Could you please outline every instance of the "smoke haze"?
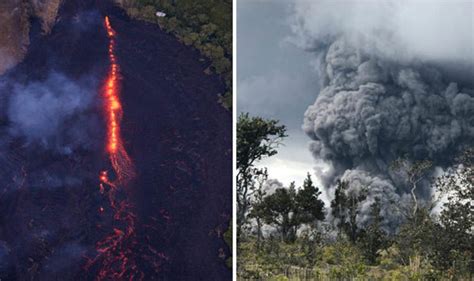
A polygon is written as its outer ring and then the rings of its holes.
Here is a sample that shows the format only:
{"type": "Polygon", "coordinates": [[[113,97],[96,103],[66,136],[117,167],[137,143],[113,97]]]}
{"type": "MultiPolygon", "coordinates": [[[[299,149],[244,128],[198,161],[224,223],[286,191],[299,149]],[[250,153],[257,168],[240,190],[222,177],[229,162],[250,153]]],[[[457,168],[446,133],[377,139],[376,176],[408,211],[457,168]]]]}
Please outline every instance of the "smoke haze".
{"type": "Polygon", "coordinates": [[[28,143],[37,143],[46,148],[54,148],[63,153],[70,153],[78,147],[89,148],[98,134],[99,120],[92,111],[96,94],[94,81],[73,81],[60,74],[52,73],[44,82],[33,82],[26,85],[14,85],[9,100],[7,113],[10,124],[9,133],[15,137],[24,137],[28,143]]]}

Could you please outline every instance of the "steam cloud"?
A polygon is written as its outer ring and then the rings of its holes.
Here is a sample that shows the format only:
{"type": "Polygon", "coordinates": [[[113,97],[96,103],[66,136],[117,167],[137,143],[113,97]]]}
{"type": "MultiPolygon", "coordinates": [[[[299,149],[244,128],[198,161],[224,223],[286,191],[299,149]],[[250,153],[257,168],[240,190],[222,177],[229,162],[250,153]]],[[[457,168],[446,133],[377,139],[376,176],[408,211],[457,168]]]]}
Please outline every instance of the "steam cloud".
{"type": "MultiPolygon", "coordinates": [[[[474,141],[474,94],[472,82],[474,59],[473,15],[474,8],[471,2],[404,1],[400,2],[350,1],[297,1],[294,6],[293,29],[296,43],[317,54],[322,76],[321,90],[314,104],[310,106],[305,113],[303,129],[312,140],[310,149],[315,158],[328,164],[329,170],[319,171],[319,177],[331,195],[337,179],[348,180],[351,189],[369,188],[369,197],[362,203],[360,222],[365,222],[368,208],[377,195],[386,204],[383,210],[388,222],[396,224],[399,219],[389,203],[407,202],[409,189],[398,173],[390,169],[391,162],[404,155],[410,161],[425,159],[432,160],[435,166],[445,167],[450,165],[454,155],[474,141]]],[[[431,195],[429,184],[420,185],[418,196],[425,199],[431,195]]]]}
{"type": "Polygon", "coordinates": [[[10,123],[10,134],[16,137],[21,136],[25,137],[28,143],[37,143],[46,148],[55,148],[64,153],[71,153],[75,148],[82,147],[86,148],[92,145],[91,140],[97,139],[92,136],[98,133],[99,123],[97,117],[92,114],[90,110],[93,104],[95,93],[92,87],[93,83],[89,82],[80,83],[74,82],[59,74],[52,73],[45,82],[35,82],[25,85],[14,85],[7,112],[10,123]]]}
{"type": "MultiPolygon", "coordinates": [[[[0,172],[0,181],[2,185],[1,197],[6,206],[2,210],[7,225],[16,220],[16,233],[9,242],[0,240],[0,278],[6,278],[21,266],[20,264],[33,253],[38,239],[57,245],[57,241],[64,238],[64,229],[74,229],[73,222],[77,223],[76,213],[65,211],[73,206],[64,201],[69,199],[62,191],[82,186],[98,176],[92,173],[82,159],[87,152],[98,151],[103,140],[100,117],[98,113],[97,80],[88,77],[76,79],[71,79],[65,75],[53,72],[44,79],[24,82],[5,75],[0,83],[0,164],[2,168],[0,172]],[[17,198],[18,194],[25,191],[25,187],[33,191],[32,203],[20,209],[25,202],[9,205],[8,198],[17,198]],[[35,230],[25,231],[26,219],[36,222],[35,230]]],[[[64,245],[60,243],[47,261],[44,267],[44,278],[54,278],[62,271],[72,275],[82,256],[83,248],[75,238],[71,238],[72,242],[68,242],[64,245]]]]}
{"type": "MultiPolygon", "coordinates": [[[[68,56],[53,48],[65,38],[71,44],[85,41],[82,33],[101,30],[102,18],[97,11],[77,13],[72,19],[60,18],[61,25],[69,27],[68,34],[61,32],[60,36],[44,39],[53,43],[32,47],[32,55],[44,55],[45,64],[28,58],[22,64],[0,77],[0,191],[2,222],[5,230],[0,237],[0,278],[5,280],[38,278],[44,280],[76,278],[85,253],[95,247],[92,242],[82,239],[90,234],[87,230],[94,221],[96,203],[92,194],[84,192],[97,183],[104,140],[104,126],[101,117],[101,102],[99,84],[103,76],[99,63],[92,65],[74,62],[70,65],[55,62],[65,60],[68,56]],[[35,48],[51,46],[53,50],[37,53],[35,48]],[[29,271],[33,262],[40,270],[29,271]],[[86,211],[92,206],[92,212],[86,211]]],[[[0,61],[8,59],[7,54],[0,50],[0,61]]],[[[72,58],[80,62],[81,58],[72,58]]]]}
{"type": "Polygon", "coordinates": [[[45,162],[29,170],[29,184],[33,187],[41,187],[54,188],[63,186],[80,185],[86,175],[82,175],[80,171],[72,175],[71,170],[60,161],[51,161],[69,157],[73,157],[82,151],[94,151],[99,148],[102,140],[100,117],[97,113],[97,81],[90,78],[72,80],[61,74],[51,72],[45,80],[22,83],[7,77],[0,83],[0,162],[4,168],[0,174],[1,182],[10,182],[12,178],[16,184],[6,186],[13,188],[22,181],[22,167],[26,151],[32,162],[45,162]],[[22,152],[16,152],[19,144],[22,152]]]}

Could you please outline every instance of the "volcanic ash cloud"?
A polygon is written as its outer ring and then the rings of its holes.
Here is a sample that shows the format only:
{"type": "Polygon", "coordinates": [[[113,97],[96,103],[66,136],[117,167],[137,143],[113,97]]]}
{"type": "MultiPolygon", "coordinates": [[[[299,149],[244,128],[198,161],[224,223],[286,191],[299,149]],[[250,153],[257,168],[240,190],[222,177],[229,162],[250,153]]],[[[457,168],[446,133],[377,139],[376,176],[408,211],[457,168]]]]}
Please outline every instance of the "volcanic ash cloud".
{"type": "MultiPolygon", "coordinates": [[[[337,179],[349,181],[351,189],[368,188],[369,198],[362,204],[361,221],[376,195],[387,203],[408,200],[410,188],[400,175],[389,167],[398,157],[406,157],[408,161],[431,160],[435,166],[446,167],[452,164],[452,157],[474,141],[474,92],[464,79],[449,81],[455,76],[455,67],[443,68],[443,62],[456,62],[459,58],[455,50],[445,50],[436,45],[426,51],[425,56],[419,54],[421,43],[415,46],[403,45],[414,40],[413,34],[405,37],[399,27],[406,27],[396,21],[403,15],[408,22],[417,23],[410,18],[417,14],[410,9],[414,6],[392,5],[371,3],[369,11],[392,16],[383,24],[380,17],[371,15],[364,16],[364,5],[350,2],[349,8],[331,18],[331,13],[338,13],[337,5],[323,1],[313,4],[296,2],[295,8],[297,21],[294,27],[300,44],[317,53],[323,78],[321,90],[314,103],[305,112],[303,129],[312,140],[310,149],[315,158],[327,163],[330,169],[319,175],[331,195],[337,179]],[[309,17],[308,11],[319,13],[328,12],[319,18],[314,14],[309,17]],[[319,27],[314,27],[315,20],[319,27]]],[[[428,183],[419,184],[418,197],[427,199],[431,193],[428,183]]],[[[422,22],[426,28],[423,38],[435,41],[429,22],[422,22]]],[[[429,8],[417,15],[425,19],[434,19],[429,8]]],[[[469,43],[468,37],[446,43],[454,48],[460,42],[469,43]]],[[[465,64],[472,66],[472,59],[466,51],[465,64]]],[[[472,31],[464,36],[471,36],[469,48],[473,48],[472,31]]],[[[386,205],[387,216],[394,216],[388,205],[386,205]]],[[[464,24],[463,20],[455,19],[454,23],[464,24]]],[[[454,16],[448,9],[446,17],[454,16]]],[[[441,33],[440,38],[451,37],[441,33]]],[[[456,49],[464,52],[466,46],[456,49]]],[[[460,10],[453,4],[456,14],[460,10]]],[[[465,31],[470,26],[461,26],[465,31]]]]}

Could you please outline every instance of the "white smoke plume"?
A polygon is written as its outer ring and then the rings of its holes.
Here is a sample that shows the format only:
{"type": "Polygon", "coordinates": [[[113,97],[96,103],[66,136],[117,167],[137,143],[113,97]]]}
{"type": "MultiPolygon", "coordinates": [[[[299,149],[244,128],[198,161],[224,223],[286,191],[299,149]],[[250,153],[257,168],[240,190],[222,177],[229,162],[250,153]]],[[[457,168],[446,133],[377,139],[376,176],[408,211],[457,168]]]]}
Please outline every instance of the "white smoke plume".
{"type": "Polygon", "coordinates": [[[57,73],[51,73],[46,80],[24,84],[18,83],[7,83],[0,89],[2,98],[6,102],[3,109],[5,118],[8,124],[8,135],[2,137],[24,138],[27,144],[41,146],[47,149],[52,149],[62,154],[68,154],[79,148],[90,149],[96,144],[100,134],[100,121],[95,111],[97,107],[97,83],[89,78],[75,81],[57,73]]]}
{"type": "Polygon", "coordinates": [[[96,175],[90,175],[87,169],[71,169],[70,164],[64,165],[67,161],[80,163],[81,155],[91,151],[100,151],[104,136],[99,112],[101,104],[98,95],[98,80],[90,76],[74,79],[69,78],[63,74],[52,72],[42,80],[24,81],[4,76],[0,82],[0,163],[3,168],[0,172],[0,180],[11,192],[26,184],[34,188],[44,188],[53,189],[66,186],[80,186],[83,181],[96,175]],[[27,164],[32,166],[27,171],[23,167],[27,164]],[[27,182],[25,177],[28,173],[27,182]]]}
{"type": "MultiPolygon", "coordinates": [[[[294,41],[317,55],[322,75],[321,90],[314,104],[309,107],[305,113],[303,129],[312,140],[310,149],[316,159],[325,161],[330,167],[328,172],[319,175],[331,195],[337,179],[348,180],[352,189],[368,188],[369,196],[362,206],[361,222],[375,196],[379,197],[385,202],[399,203],[408,200],[408,187],[399,174],[390,169],[391,162],[400,157],[407,157],[409,161],[432,160],[435,166],[445,167],[451,165],[452,156],[474,142],[474,95],[472,78],[474,62],[474,47],[473,2],[449,1],[296,1],[294,7],[293,29],[296,35],[294,41]]],[[[431,192],[427,182],[418,191],[419,197],[428,198],[431,192]]],[[[387,203],[385,212],[391,222],[399,220],[387,203]]]]}

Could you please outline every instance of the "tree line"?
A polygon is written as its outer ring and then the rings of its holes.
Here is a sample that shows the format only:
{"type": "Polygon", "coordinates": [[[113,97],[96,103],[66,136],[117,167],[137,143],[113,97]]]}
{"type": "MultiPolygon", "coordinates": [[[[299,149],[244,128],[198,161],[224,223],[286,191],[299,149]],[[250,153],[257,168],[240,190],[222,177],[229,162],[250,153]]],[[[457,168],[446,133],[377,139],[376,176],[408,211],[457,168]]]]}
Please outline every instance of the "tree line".
{"type": "Polygon", "coordinates": [[[467,149],[457,160],[457,164],[432,183],[433,193],[440,195],[428,201],[417,198],[416,191],[421,180],[426,177],[433,163],[426,160],[414,162],[401,157],[392,164],[392,169],[400,171],[410,188],[411,199],[407,207],[393,201],[401,213],[402,220],[396,230],[386,229],[387,218],[382,215],[382,198],[375,197],[370,206],[364,225],[360,224],[361,208],[370,191],[366,189],[351,189],[351,182],[338,181],[327,207],[321,197],[321,191],[315,185],[309,172],[302,186],[296,187],[293,182],[287,187],[268,188],[268,170],[258,165],[259,160],[275,155],[286,137],[286,127],[275,120],[256,117],[244,113],[239,116],[237,124],[237,213],[238,273],[241,278],[286,280],[277,274],[284,266],[296,266],[313,269],[321,279],[372,278],[378,280],[470,280],[474,271],[472,246],[474,242],[473,207],[474,197],[474,149],[467,149]],[[437,206],[441,206],[441,212],[432,211],[437,206]]]}
{"type": "Polygon", "coordinates": [[[225,93],[221,93],[219,97],[222,104],[229,109],[232,107],[232,0],[203,0],[199,1],[187,0],[117,0],[132,18],[139,19],[158,24],[164,30],[175,35],[185,45],[192,46],[199,50],[202,55],[210,60],[211,63],[205,71],[208,74],[214,73],[220,76],[225,85],[225,93]],[[157,17],[155,13],[158,11],[165,12],[166,17],[157,17]]]}

